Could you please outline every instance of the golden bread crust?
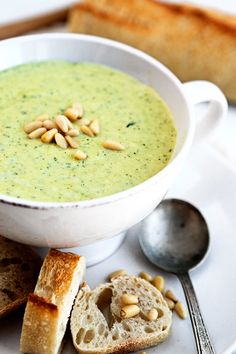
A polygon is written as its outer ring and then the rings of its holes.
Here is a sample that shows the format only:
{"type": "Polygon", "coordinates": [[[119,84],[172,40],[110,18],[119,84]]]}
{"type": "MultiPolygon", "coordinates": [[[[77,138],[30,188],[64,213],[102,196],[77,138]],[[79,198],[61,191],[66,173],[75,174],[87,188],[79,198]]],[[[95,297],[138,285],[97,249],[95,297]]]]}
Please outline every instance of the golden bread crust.
{"type": "Polygon", "coordinates": [[[92,0],[87,0],[83,3],[75,5],[72,10],[69,17],[69,27],[72,32],[86,33],[105,37],[120,41],[142,50],[155,57],[177,75],[181,81],[202,80],[210,80],[221,88],[229,100],[236,103],[236,81],[233,74],[236,70],[236,18],[216,11],[201,9],[190,5],[161,3],[153,0],[115,0],[111,1],[107,0],[96,1],[92,0]]]}
{"type": "Polygon", "coordinates": [[[21,337],[20,348],[21,352],[25,353],[44,354],[58,354],[61,350],[63,338],[73,302],[76,295],[85,270],[85,262],[84,258],[74,254],[61,252],[55,249],[51,249],[45,259],[38,278],[34,293],[29,295],[24,317],[21,337]]]}

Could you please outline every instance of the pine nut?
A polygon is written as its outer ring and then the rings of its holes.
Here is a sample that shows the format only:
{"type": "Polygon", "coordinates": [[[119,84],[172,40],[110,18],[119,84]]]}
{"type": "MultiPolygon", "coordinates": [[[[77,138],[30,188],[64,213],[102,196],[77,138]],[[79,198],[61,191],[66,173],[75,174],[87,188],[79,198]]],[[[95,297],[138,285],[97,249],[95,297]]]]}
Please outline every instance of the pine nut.
{"type": "Polygon", "coordinates": [[[100,128],[99,123],[97,119],[93,120],[90,124],[89,127],[92,131],[94,134],[94,135],[98,135],[100,131],[100,128]]]}
{"type": "Polygon", "coordinates": [[[90,124],[90,120],[86,118],[83,118],[77,121],[77,122],[79,126],[86,125],[84,126],[88,126],[90,124]]]}
{"type": "Polygon", "coordinates": [[[46,128],[39,128],[33,131],[29,134],[28,135],[29,138],[31,139],[35,139],[40,137],[47,131],[46,128]]]}
{"type": "Polygon", "coordinates": [[[69,136],[65,136],[65,138],[70,147],[74,148],[78,148],[79,146],[79,142],[75,141],[72,137],[69,136]]]}
{"type": "Polygon", "coordinates": [[[46,120],[44,121],[43,122],[43,127],[44,127],[49,130],[57,127],[56,123],[54,121],[50,120],[46,120]]]}
{"type": "Polygon", "coordinates": [[[58,133],[58,130],[54,128],[49,130],[41,136],[41,141],[44,143],[51,143],[56,133],[58,133]]]}
{"type": "Polygon", "coordinates": [[[76,102],[72,104],[72,108],[74,108],[78,110],[79,112],[79,118],[82,118],[83,114],[84,114],[82,105],[78,102],[76,102]]]}
{"type": "Polygon", "coordinates": [[[167,290],[165,293],[165,297],[166,297],[174,302],[178,302],[178,300],[174,294],[171,290],[167,290]]]}
{"type": "Polygon", "coordinates": [[[80,150],[77,150],[74,156],[76,158],[74,159],[81,160],[85,160],[87,158],[87,154],[80,150]]]}
{"type": "Polygon", "coordinates": [[[128,305],[124,307],[121,310],[120,314],[121,318],[130,318],[135,316],[139,314],[140,310],[140,308],[136,305],[128,305]]]}
{"type": "Polygon", "coordinates": [[[164,297],[164,299],[166,302],[170,310],[173,310],[175,306],[174,300],[173,302],[171,299],[170,299],[166,297],[164,297]]]}
{"type": "Polygon", "coordinates": [[[158,317],[158,311],[154,308],[152,309],[147,313],[147,317],[148,321],[155,321],[158,317]]]}
{"type": "Polygon", "coordinates": [[[57,145],[62,148],[65,149],[69,146],[68,145],[67,142],[62,134],[58,133],[56,133],[55,136],[55,140],[57,145]]]}
{"type": "Polygon", "coordinates": [[[38,116],[36,119],[36,121],[41,121],[42,122],[46,120],[49,120],[49,116],[46,114],[45,114],[38,116]]]}
{"type": "Polygon", "coordinates": [[[163,292],[165,283],[164,278],[161,276],[156,276],[152,281],[152,285],[157,288],[160,292],[163,292]]]}
{"type": "Polygon", "coordinates": [[[141,352],[139,353],[141,354],[147,354],[147,353],[143,351],[141,352]]]}
{"type": "Polygon", "coordinates": [[[62,132],[67,133],[68,131],[69,130],[67,121],[66,117],[62,115],[58,115],[55,119],[55,121],[58,127],[59,127],[62,132]]]}
{"type": "Polygon", "coordinates": [[[116,151],[120,151],[125,149],[125,147],[121,144],[120,143],[109,140],[102,142],[102,145],[104,148],[116,151]]]}
{"type": "Polygon", "coordinates": [[[42,122],[40,121],[33,121],[35,122],[31,122],[26,125],[25,125],[24,129],[25,133],[29,134],[30,133],[35,130],[41,127],[42,127],[42,122]]]}
{"type": "Polygon", "coordinates": [[[185,319],[187,315],[186,310],[184,306],[181,302],[178,301],[175,305],[174,310],[181,319],[185,319]]]}
{"type": "Polygon", "coordinates": [[[125,305],[134,304],[138,304],[139,301],[137,296],[132,294],[123,294],[120,299],[123,304],[125,305]]]}
{"type": "Polygon", "coordinates": [[[124,269],[120,269],[120,270],[115,271],[110,274],[109,276],[109,280],[111,281],[116,278],[120,276],[128,275],[127,274],[127,273],[124,269]]]}
{"type": "Polygon", "coordinates": [[[64,114],[68,119],[72,121],[76,121],[77,119],[82,117],[81,113],[83,112],[81,110],[74,107],[71,107],[67,109],[64,113],[64,114]]]}
{"type": "Polygon", "coordinates": [[[88,126],[83,125],[80,127],[80,131],[86,135],[90,137],[93,137],[94,135],[92,131],[88,126]]]}
{"type": "Polygon", "coordinates": [[[74,129],[74,127],[70,120],[65,116],[64,117],[67,122],[68,128],[68,130],[73,129],[74,129]]]}
{"type": "Polygon", "coordinates": [[[139,277],[142,277],[140,278],[147,280],[145,281],[151,282],[152,281],[152,277],[149,273],[145,272],[140,272],[139,277]]]}
{"type": "Polygon", "coordinates": [[[69,132],[68,130],[67,135],[72,136],[70,137],[75,137],[79,135],[79,131],[76,129],[69,129],[69,132]]]}

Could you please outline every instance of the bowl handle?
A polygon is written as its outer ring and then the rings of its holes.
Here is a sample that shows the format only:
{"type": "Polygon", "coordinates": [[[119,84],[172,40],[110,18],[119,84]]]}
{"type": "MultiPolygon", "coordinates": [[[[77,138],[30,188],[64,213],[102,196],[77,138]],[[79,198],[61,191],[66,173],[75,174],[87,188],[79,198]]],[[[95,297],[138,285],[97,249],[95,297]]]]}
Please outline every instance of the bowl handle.
{"type": "Polygon", "coordinates": [[[189,102],[193,105],[201,103],[208,102],[207,111],[203,117],[197,121],[195,136],[195,142],[201,142],[213,134],[225,118],[227,114],[228,110],[228,106],[227,101],[224,95],[220,89],[215,85],[207,81],[189,81],[191,82],[184,83],[183,86],[186,95],[189,102]]]}

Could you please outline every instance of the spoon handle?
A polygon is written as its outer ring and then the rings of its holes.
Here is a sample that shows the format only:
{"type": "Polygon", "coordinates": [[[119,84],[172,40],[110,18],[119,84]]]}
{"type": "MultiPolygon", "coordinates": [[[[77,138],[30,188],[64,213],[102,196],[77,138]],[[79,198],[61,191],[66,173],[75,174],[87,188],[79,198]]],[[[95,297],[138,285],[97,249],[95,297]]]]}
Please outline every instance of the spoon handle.
{"type": "Polygon", "coordinates": [[[214,354],[216,353],[213,347],[206,327],[202,317],[200,309],[194,289],[190,277],[188,273],[177,274],[181,282],[185,295],[189,311],[196,343],[198,354],[214,354]]]}

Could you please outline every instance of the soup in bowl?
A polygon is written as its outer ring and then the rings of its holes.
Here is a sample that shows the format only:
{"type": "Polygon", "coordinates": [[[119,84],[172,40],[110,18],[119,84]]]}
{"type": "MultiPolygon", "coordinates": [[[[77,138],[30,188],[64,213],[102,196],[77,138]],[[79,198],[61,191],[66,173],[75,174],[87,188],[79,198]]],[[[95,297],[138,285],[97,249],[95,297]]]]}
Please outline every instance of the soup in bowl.
{"type": "Polygon", "coordinates": [[[0,106],[1,116],[0,120],[2,139],[0,169],[0,233],[9,238],[34,246],[63,248],[82,246],[106,239],[125,231],[148,215],[163,198],[179,171],[189,151],[193,140],[195,123],[192,112],[192,103],[211,101],[207,117],[202,121],[198,131],[199,136],[206,136],[226,114],[227,106],[224,96],[216,86],[207,82],[193,82],[183,85],[170,71],[157,61],[144,53],[120,43],[92,36],[65,34],[42,34],[15,38],[0,42],[0,83],[1,91],[0,106]],[[67,110],[77,108],[77,116],[71,117],[67,110]],[[78,131],[73,135],[69,135],[69,130],[78,131]],[[46,126],[44,120],[51,121],[46,126]],[[53,136],[48,140],[48,132],[53,136]]]}

